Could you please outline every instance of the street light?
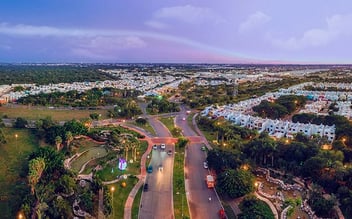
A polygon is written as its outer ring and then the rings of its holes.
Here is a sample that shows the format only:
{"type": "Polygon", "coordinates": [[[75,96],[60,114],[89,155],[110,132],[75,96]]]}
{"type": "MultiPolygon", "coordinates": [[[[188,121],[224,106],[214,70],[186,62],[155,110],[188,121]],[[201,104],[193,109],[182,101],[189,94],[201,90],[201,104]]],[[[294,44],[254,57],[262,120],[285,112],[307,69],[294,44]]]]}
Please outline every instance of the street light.
{"type": "Polygon", "coordinates": [[[15,136],[16,142],[15,140],[16,151],[18,151],[18,147],[17,142],[18,134],[15,134],[15,136]]]}
{"type": "Polygon", "coordinates": [[[20,219],[25,219],[24,214],[23,216],[22,212],[19,213],[17,218],[20,219]]]}
{"type": "Polygon", "coordinates": [[[113,218],[115,218],[114,215],[114,210],[113,201],[114,201],[113,197],[115,189],[115,188],[113,185],[110,189],[110,190],[112,194],[112,208],[113,214],[113,218]]]}

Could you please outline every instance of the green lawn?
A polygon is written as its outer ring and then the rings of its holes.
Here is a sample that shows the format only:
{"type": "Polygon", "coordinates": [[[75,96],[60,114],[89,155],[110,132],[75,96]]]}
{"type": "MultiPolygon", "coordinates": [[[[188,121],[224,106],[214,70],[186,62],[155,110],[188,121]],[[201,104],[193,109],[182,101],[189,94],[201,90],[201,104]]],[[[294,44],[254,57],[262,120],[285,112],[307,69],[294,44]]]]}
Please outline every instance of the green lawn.
{"type": "Polygon", "coordinates": [[[143,187],[144,186],[141,186],[134,199],[133,205],[132,208],[132,219],[138,219],[139,213],[139,209],[141,198],[143,187]]]}
{"type": "Polygon", "coordinates": [[[27,159],[28,155],[38,147],[38,142],[36,142],[35,137],[31,134],[30,130],[23,129],[2,128],[7,141],[7,143],[0,146],[0,210],[2,218],[14,218],[15,214],[18,209],[24,194],[22,194],[26,191],[26,175],[24,168],[28,163],[27,159]],[[15,137],[17,134],[17,138],[15,137]]]}
{"type": "Polygon", "coordinates": [[[176,219],[183,218],[190,218],[189,214],[186,196],[185,193],[184,171],[184,150],[176,147],[175,148],[174,164],[173,177],[173,193],[174,211],[175,217],[176,219]],[[182,216],[183,213],[183,217],[182,216]]]}
{"type": "Polygon", "coordinates": [[[106,148],[99,146],[101,147],[93,147],[89,149],[88,149],[80,156],[74,160],[71,164],[72,169],[76,172],[78,173],[84,164],[89,161],[96,158],[100,158],[105,157],[108,153],[107,149],[104,149],[106,148]]]}
{"type": "MultiPolygon", "coordinates": [[[[112,163],[108,163],[104,166],[103,170],[97,172],[97,175],[104,181],[109,181],[115,179],[116,179],[117,176],[125,174],[137,175],[140,174],[140,161],[141,157],[145,152],[148,146],[147,142],[145,141],[141,141],[141,145],[140,149],[137,154],[136,158],[137,158],[135,162],[131,163],[128,163],[126,170],[119,170],[118,167],[117,161],[112,163]]],[[[131,152],[129,152],[129,161],[132,156],[131,152]]]]}
{"type": "Polygon", "coordinates": [[[159,119],[170,131],[175,127],[174,124],[174,117],[160,117],[159,119]]]}
{"type": "Polygon", "coordinates": [[[10,118],[15,118],[20,117],[24,118],[28,120],[36,120],[45,118],[49,116],[55,121],[66,121],[74,119],[80,119],[89,118],[89,115],[93,113],[102,114],[101,119],[107,119],[107,110],[68,110],[70,109],[64,110],[57,110],[44,108],[44,107],[39,109],[34,106],[30,107],[21,105],[16,105],[16,107],[14,108],[4,106],[0,107],[0,117],[5,116],[5,115],[10,118]]]}
{"type": "Polygon", "coordinates": [[[138,178],[136,177],[132,177],[132,176],[125,179],[127,180],[122,180],[117,183],[109,185],[108,188],[110,192],[111,190],[112,185],[115,189],[115,190],[113,194],[113,200],[112,204],[113,208],[113,212],[109,217],[110,219],[123,218],[124,218],[124,206],[130,192],[134,186],[138,182],[138,178]],[[123,181],[124,182],[126,183],[126,187],[122,187],[122,186],[123,181]]]}

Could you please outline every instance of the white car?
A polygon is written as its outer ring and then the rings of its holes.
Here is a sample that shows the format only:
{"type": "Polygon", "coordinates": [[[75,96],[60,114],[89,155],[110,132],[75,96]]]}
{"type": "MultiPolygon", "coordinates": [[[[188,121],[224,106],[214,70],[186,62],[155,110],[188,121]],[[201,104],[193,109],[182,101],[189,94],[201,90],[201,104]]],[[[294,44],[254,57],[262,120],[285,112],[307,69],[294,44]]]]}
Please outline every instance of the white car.
{"type": "Polygon", "coordinates": [[[163,166],[161,165],[160,164],[158,168],[160,172],[163,172],[163,166]]]}
{"type": "Polygon", "coordinates": [[[206,169],[208,169],[208,164],[205,160],[205,162],[203,162],[203,167],[206,169]]]}
{"type": "Polygon", "coordinates": [[[162,148],[163,150],[167,147],[166,146],[165,144],[161,144],[160,148],[161,146],[161,150],[162,148]]]}
{"type": "Polygon", "coordinates": [[[157,145],[154,144],[153,146],[153,150],[157,150],[157,145]]]}

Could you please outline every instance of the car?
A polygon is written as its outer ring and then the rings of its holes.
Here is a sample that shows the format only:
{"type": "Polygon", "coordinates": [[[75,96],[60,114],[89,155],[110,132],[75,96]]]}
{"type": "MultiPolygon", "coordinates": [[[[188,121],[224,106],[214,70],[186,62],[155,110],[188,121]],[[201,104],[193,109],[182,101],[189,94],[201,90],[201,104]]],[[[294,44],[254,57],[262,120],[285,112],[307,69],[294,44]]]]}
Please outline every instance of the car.
{"type": "Polygon", "coordinates": [[[163,170],[163,166],[161,165],[160,164],[158,168],[161,173],[163,170]]]}
{"type": "Polygon", "coordinates": [[[160,146],[162,150],[163,148],[163,151],[166,147],[166,145],[165,144],[161,144],[160,146]]]}
{"type": "Polygon", "coordinates": [[[153,146],[154,151],[155,150],[157,150],[157,145],[155,143],[153,146]]]}
{"type": "Polygon", "coordinates": [[[184,121],[187,119],[184,117],[181,119],[184,121]]]}
{"type": "Polygon", "coordinates": [[[149,185],[148,187],[148,183],[145,183],[143,189],[145,192],[148,191],[149,185]]]}
{"type": "Polygon", "coordinates": [[[147,172],[150,173],[154,172],[153,171],[153,168],[150,164],[147,168],[147,172]]]}
{"type": "Polygon", "coordinates": [[[206,147],[204,146],[202,146],[201,149],[202,151],[206,151],[206,147]]]}
{"type": "Polygon", "coordinates": [[[203,167],[206,169],[208,169],[208,164],[205,160],[205,162],[203,162],[203,167]]]}
{"type": "Polygon", "coordinates": [[[167,154],[170,155],[172,155],[172,150],[168,150],[167,154]]]}

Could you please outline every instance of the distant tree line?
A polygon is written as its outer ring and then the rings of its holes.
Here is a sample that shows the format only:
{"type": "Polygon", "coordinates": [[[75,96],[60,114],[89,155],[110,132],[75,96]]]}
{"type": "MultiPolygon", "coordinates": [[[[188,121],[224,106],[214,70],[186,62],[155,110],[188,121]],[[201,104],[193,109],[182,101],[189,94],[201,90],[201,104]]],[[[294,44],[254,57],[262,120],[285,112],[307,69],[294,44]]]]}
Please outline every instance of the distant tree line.
{"type": "Polygon", "coordinates": [[[9,85],[14,84],[25,84],[29,83],[42,84],[55,84],[62,83],[83,82],[88,81],[90,82],[108,80],[116,80],[116,78],[109,74],[99,71],[98,69],[103,67],[98,65],[92,66],[81,66],[77,65],[57,66],[48,66],[18,65],[0,65],[0,77],[1,79],[0,84],[5,84],[9,85]]]}

